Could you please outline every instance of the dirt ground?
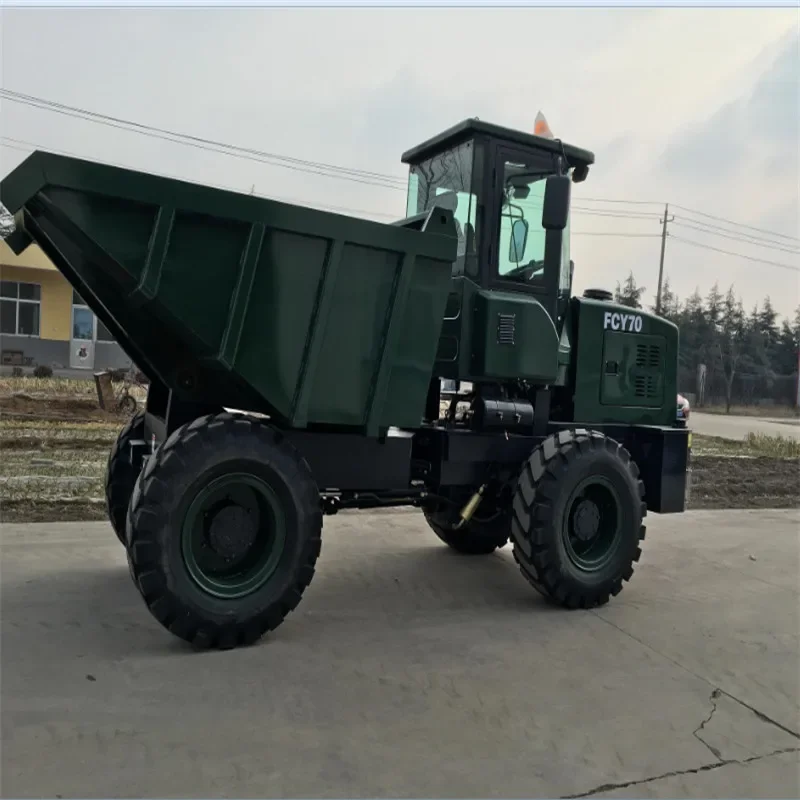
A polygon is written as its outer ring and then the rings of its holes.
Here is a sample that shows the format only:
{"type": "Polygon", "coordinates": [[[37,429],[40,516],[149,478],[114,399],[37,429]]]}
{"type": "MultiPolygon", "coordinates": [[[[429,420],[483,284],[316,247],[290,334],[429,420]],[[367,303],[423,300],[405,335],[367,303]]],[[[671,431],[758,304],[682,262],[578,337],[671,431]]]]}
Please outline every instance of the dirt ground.
{"type": "MultiPolygon", "coordinates": [[[[1,393],[0,401],[0,516],[3,522],[35,522],[105,520],[104,479],[108,451],[127,418],[122,414],[110,414],[99,409],[91,390],[76,389],[74,393],[58,395],[45,391],[1,393]]],[[[689,503],[690,509],[800,508],[800,457],[775,457],[751,450],[744,444],[695,436],[689,503]]]]}
{"type": "Polygon", "coordinates": [[[699,455],[693,460],[691,478],[690,509],[800,508],[800,459],[765,457],[752,457],[740,458],[727,456],[699,455]]]}

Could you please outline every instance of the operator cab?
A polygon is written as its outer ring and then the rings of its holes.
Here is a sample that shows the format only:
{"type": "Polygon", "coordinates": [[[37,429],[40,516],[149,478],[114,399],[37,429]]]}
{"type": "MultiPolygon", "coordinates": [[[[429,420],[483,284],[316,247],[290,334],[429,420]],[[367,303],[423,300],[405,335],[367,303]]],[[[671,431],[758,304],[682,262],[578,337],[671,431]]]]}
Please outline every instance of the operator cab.
{"type": "Polygon", "coordinates": [[[569,298],[571,282],[569,222],[569,183],[584,181],[595,158],[590,152],[553,140],[470,118],[403,154],[402,161],[410,165],[406,217],[414,217],[436,206],[453,210],[460,239],[452,276],[467,278],[482,288],[535,294],[554,319],[558,314],[559,299],[569,298]]]}

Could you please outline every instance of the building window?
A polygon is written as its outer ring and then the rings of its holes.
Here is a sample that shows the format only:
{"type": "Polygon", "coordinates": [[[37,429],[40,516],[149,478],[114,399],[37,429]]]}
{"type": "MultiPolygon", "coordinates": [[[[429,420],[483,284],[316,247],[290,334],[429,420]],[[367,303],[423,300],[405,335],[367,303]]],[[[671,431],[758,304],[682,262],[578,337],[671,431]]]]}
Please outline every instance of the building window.
{"type": "MultiPolygon", "coordinates": [[[[73,289],[73,308],[77,310],[77,314],[73,310],[73,338],[81,338],[88,339],[93,337],[86,335],[80,335],[80,331],[75,327],[84,324],[87,330],[91,329],[90,322],[93,326],[95,316],[90,310],[84,300],[77,291],[73,289]]],[[[96,324],[96,334],[95,338],[97,342],[114,343],[115,341],[109,330],[98,318],[96,324]]]]}
{"type": "Polygon", "coordinates": [[[40,335],[41,289],[40,285],[31,283],[11,281],[0,281],[0,334],[7,335],[20,335],[37,337],[40,335]]]}

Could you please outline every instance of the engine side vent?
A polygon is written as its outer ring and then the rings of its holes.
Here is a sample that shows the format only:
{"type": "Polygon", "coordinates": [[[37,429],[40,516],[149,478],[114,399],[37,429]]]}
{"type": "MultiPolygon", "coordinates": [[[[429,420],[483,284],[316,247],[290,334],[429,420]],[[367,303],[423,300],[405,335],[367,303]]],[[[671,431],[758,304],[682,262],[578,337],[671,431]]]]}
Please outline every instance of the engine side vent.
{"type": "Polygon", "coordinates": [[[656,369],[661,366],[661,347],[657,344],[645,344],[639,343],[636,347],[636,366],[642,368],[651,368],[656,369]]]}
{"type": "Polygon", "coordinates": [[[644,376],[640,375],[635,378],[634,391],[636,397],[643,399],[654,399],[658,397],[659,393],[658,378],[651,376],[644,376]]]}
{"type": "Polygon", "coordinates": [[[515,326],[516,314],[510,314],[498,313],[497,334],[497,343],[507,345],[515,345],[515,326]]]}

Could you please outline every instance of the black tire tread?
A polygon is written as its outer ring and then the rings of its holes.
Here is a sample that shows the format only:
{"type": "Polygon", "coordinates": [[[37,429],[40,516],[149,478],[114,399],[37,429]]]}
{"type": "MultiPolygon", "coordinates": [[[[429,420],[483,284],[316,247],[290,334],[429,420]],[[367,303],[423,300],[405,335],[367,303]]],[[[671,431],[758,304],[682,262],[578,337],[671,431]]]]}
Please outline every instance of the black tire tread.
{"type": "Polygon", "coordinates": [[[129,538],[128,559],[132,577],[152,615],[172,633],[199,648],[229,649],[254,642],[281,624],[287,615],[297,607],[306,588],[310,584],[321,549],[322,512],[316,485],[307,462],[283,436],[280,432],[256,418],[227,412],[201,417],[175,431],[148,461],[136,484],[128,511],[127,529],[129,538]],[[182,470],[192,450],[213,447],[213,435],[223,428],[228,437],[260,437],[263,443],[276,448],[295,463],[294,485],[302,487],[302,500],[309,509],[314,509],[311,522],[313,533],[304,542],[299,564],[293,576],[293,584],[279,599],[254,617],[221,625],[202,618],[169,589],[157,565],[161,556],[161,546],[152,530],[161,494],[167,488],[160,477],[170,472],[182,470]]]}
{"type": "Polygon", "coordinates": [[[105,492],[107,515],[116,535],[122,544],[126,544],[126,523],[128,507],[139,472],[129,461],[128,444],[133,440],[142,438],[144,429],[144,412],[138,412],[131,417],[118,436],[111,449],[107,464],[105,484],[105,492]]]}
{"type": "MultiPolygon", "coordinates": [[[[523,575],[536,590],[546,597],[568,608],[590,608],[604,605],[622,590],[623,583],[629,581],[633,574],[633,564],[626,566],[622,573],[607,590],[579,592],[569,591],[562,575],[555,565],[551,542],[547,539],[547,530],[552,521],[555,490],[560,480],[559,467],[569,464],[589,451],[605,448],[623,463],[638,488],[641,520],[645,519],[647,508],[644,499],[644,484],[640,479],[637,465],[622,445],[598,432],[584,429],[563,430],[548,438],[535,449],[521,470],[512,506],[511,535],[514,557],[523,575]]],[[[639,542],[645,539],[646,526],[641,523],[638,535],[639,542]]],[[[633,554],[633,561],[638,562],[642,550],[638,546],[633,554]]]]}

